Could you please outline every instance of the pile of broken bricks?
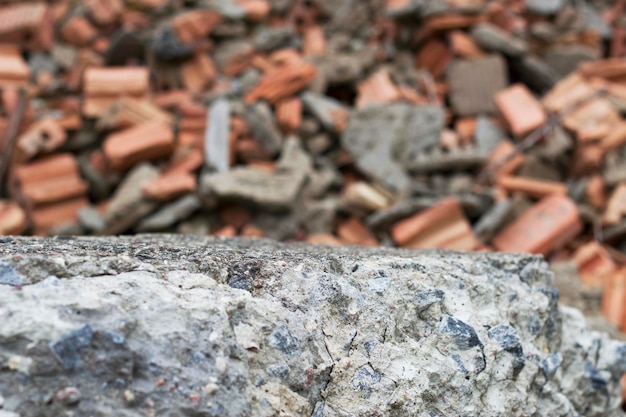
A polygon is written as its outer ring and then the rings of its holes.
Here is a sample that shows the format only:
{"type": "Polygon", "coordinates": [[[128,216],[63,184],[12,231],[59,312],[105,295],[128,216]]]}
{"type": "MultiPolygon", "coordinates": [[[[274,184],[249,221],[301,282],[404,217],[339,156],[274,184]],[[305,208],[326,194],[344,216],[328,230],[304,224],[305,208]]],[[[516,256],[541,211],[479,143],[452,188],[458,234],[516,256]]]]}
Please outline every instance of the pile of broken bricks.
{"type": "Polygon", "coordinates": [[[609,320],[626,330],[626,118],[626,1],[605,2],[522,0],[499,1],[477,0],[420,1],[404,0],[138,0],[32,1],[14,0],[0,5],[0,187],[0,234],[108,234],[158,232],[254,236],[335,245],[384,245],[540,253],[552,261],[574,260],[586,286],[604,288],[604,311],[609,320]]]}

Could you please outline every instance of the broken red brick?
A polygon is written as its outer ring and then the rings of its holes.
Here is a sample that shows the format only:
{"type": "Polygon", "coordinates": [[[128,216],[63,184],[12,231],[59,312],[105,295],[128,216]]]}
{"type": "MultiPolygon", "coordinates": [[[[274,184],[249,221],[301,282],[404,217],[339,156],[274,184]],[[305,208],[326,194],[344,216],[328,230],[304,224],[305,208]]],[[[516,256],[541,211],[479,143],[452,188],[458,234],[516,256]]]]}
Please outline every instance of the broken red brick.
{"type": "Polygon", "coordinates": [[[540,103],[535,98],[525,85],[520,84],[516,84],[508,88],[499,92],[495,95],[494,100],[500,111],[508,123],[514,135],[520,137],[529,133],[547,122],[547,115],[540,103]]]}
{"type": "Polygon", "coordinates": [[[19,205],[12,201],[0,200],[0,235],[18,235],[24,233],[27,227],[27,221],[26,214],[22,208],[19,205]]]}
{"type": "Polygon", "coordinates": [[[49,28],[47,23],[52,23],[51,21],[46,22],[48,6],[42,2],[21,2],[21,4],[4,5],[0,10],[0,42],[5,43],[13,43],[21,45],[23,47],[30,47],[34,43],[36,44],[42,31],[47,33],[49,28]]]}
{"type": "Polygon", "coordinates": [[[626,268],[621,268],[621,269],[607,275],[605,282],[602,300],[602,311],[603,315],[609,322],[621,327],[623,330],[625,327],[624,318],[626,318],[626,268]]]}
{"type": "Polygon", "coordinates": [[[315,77],[317,72],[314,66],[308,63],[301,63],[303,64],[286,66],[278,70],[272,71],[264,75],[260,81],[255,87],[245,98],[246,103],[252,103],[259,99],[263,99],[267,101],[271,104],[275,104],[282,99],[289,97],[295,94],[312,82],[315,77]]]}
{"type": "Polygon", "coordinates": [[[620,183],[615,189],[612,193],[608,201],[606,209],[603,218],[603,222],[610,225],[618,223],[626,216],[626,183],[620,183]]]}
{"type": "Polygon", "coordinates": [[[349,218],[349,219],[339,222],[337,229],[337,234],[342,241],[346,244],[360,245],[365,246],[377,246],[377,241],[375,238],[363,223],[363,222],[354,217],[349,218]]]}
{"type": "Polygon", "coordinates": [[[618,82],[626,82],[626,58],[608,58],[610,59],[582,62],[579,66],[579,70],[582,75],[587,78],[598,77],[611,81],[618,82]]]}
{"type": "Polygon", "coordinates": [[[30,69],[19,52],[15,47],[9,45],[5,46],[3,44],[0,48],[0,86],[5,87],[21,87],[26,85],[30,77],[30,69]]]}
{"type": "Polygon", "coordinates": [[[589,287],[601,287],[605,284],[606,277],[617,269],[617,265],[611,258],[605,247],[596,241],[592,241],[578,248],[571,259],[576,263],[579,274],[584,284],[589,287]]]}
{"type": "Polygon", "coordinates": [[[494,148],[490,154],[487,168],[495,177],[509,175],[513,175],[523,164],[525,160],[525,155],[517,151],[515,146],[510,140],[503,140],[494,148]]]}
{"type": "Polygon", "coordinates": [[[620,121],[617,125],[613,126],[608,133],[602,140],[600,144],[605,151],[609,151],[620,147],[626,144],[626,121],[620,121]]]}
{"type": "Polygon", "coordinates": [[[358,84],[358,95],[356,101],[357,108],[359,108],[374,104],[385,104],[394,102],[401,99],[401,95],[399,90],[392,82],[387,71],[383,69],[378,71],[365,80],[358,84]]]}
{"type": "Polygon", "coordinates": [[[323,30],[322,26],[318,25],[314,25],[309,27],[304,30],[303,39],[302,50],[304,55],[308,57],[312,57],[319,56],[324,54],[326,50],[326,41],[323,30]]]}
{"type": "Polygon", "coordinates": [[[429,208],[393,225],[391,231],[394,240],[399,246],[409,248],[444,248],[460,250],[472,250],[478,247],[479,243],[474,234],[456,198],[447,198],[429,208]]]}
{"type": "Polygon", "coordinates": [[[94,42],[98,35],[98,31],[85,17],[79,16],[74,16],[67,21],[60,30],[61,35],[65,41],[73,45],[81,47],[87,46],[94,42]]]}
{"type": "Polygon", "coordinates": [[[451,61],[453,57],[452,52],[444,42],[438,39],[431,39],[422,47],[416,56],[416,67],[427,70],[436,78],[443,74],[448,65],[451,61]]]}
{"type": "Polygon", "coordinates": [[[560,248],[581,232],[582,224],[576,206],[568,197],[560,195],[551,195],[544,198],[534,205],[515,221],[498,234],[492,241],[493,246],[498,250],[505,252],[517,252],[536,253],[546,255],[552,251],[560,248]]]}
{"type": "Polygon", "coordinates": [[[594,175],[589,181],[585,193],[586,200],[593,206],[598,209],[604,208],[606,204],[607,198],[605,190],[605,184],[603,178],[599,175],[594,175]]]}
{"type": "Polygon", "coordinates": [[[235,227],[235,229],[240,230],[247,224],[251,221],[251,215],[250,210],[241,205],[232,203],[234,204],[227,204],[221,205],[219,210],[221,219],[223,223],[235,227]]]}
{"type": "Polygon", "coordinates": [[[334,236],[330,234],[311,234],[307,236],[306,241],[308,243],[318,245],[337,246],[341,246],[342,242],[340,241],[334,236]]]}
{"type": "Polygon", "coordinates": [[[113,168],[119,170],[125,170],[138,162],[158,159],[169,155],[174,151],[175,139],[171,126],[161,121],[154,121],[129,128],[120,132],[109,135],[105,140],[103,144],[103,150],[106,158],[113,168]]]}
{"type": "Polygon", "coordinates": [[[197,53],[193,59],[187,62],[180,67],[180,73],[184,86],[193,93],[198,93],[215,82],[217,75],[217,70],[211,58],[206,53],[197,53]]]}
{"type": "Polygon", "coordinates": [[[253,22],[259,22],[265,20],[268,16],[270,12],[271,6],[267,0],[235,0],[237,4],[238,4],[244,9],[247,19],[253,22]]]}
{"type": "Polygon", "coordinates": [[[124,11],[124,5],[122,0],[87,0],[85,5],[90,16],[97,25],[110,25],[116,23],[120,19],[122,14],[124,11]]]}
{"type": "Polygon", "coordinates": [[[181,42],[187,44],[206,38],[209,33],[220,23],[222,19],[220,14],[214,11],[203,9],[199,9],[180,14],[172,19],[172,26],[177,36],[181,42]]]}
{"type": "Polygon", "coordinates": [[[35,234],[40,235],[46,235],[52,227],[70,223],[76,223],[78,211],[88,206],[90,202],[85,198],[81,197],[74,199],[65,201],[44,206],[38,207],[32,211],[30,215],[35,234]]]}
{"type": "Polygon", "coordinates": [[[283,132],[287,134],[295,133],[300,126],[302,119],[303,104],[299,97],[294,97],[282,100],[276,104],[276,109],[275,109],[277,121],[283,132]]]}
{"type": "Polygon", "coordinates": [[[233,237],[237,236],[237,231],[234,227],[230,225],[227,225],[223,227],[212,233],[212,235],[226,238],[233,237]]]}
{"type": "Polygon", "coordinates": [[[83,114],[89,117],[100,116],[106,112],[121,96],[128,96],[136,98],[147,98],[149,90],[149,73],[147,68],[135,67],[111,67],[107,68],[87,68],[84,73],[83,88],[85,95],[83,106],[83,114]]]}
{"type": "Polygon", "coordinates": [[[514,176],[508,176],[500,175],[497,180],[497,184],[509,193],[519,192],[534,198],[541,198],[553,194],[567,195],[567,187],[564,183],[514,176]]]}
{"type": "Polygon", "coordinates": [[[250,223],[244,226],[241,231],[240,235],[244,237],[260,237],[258,238],[264,237],[264,233],[261,229],[254,225],[250,223]]]}
{"type": "Polygon", "coordinates": [[[196,171],[204,164],[204,156],[200,150],[193,148],[186,148],[182,154],[174,158],[170,164],[164,169],[163,173],[164,175],[181,173],[191,173],[196,171]]]}
{"type": "Polygon", "coordinates": [[[170,201],[179,196],[193,192],[195,192],[197,188],[197,183],[195,175],[185,172],[171,172],[162,175],[155,179],[147,183],[142,187],[142,191],[145,196],[150,199],[163,202],[170,201]]]}
{"type": "Polygon", "coordinates": [[[41,153],[48,153],[60,147],[66,141],[66,131],[54,119],[48,118],[44,118],[39,121],[31,125],[28,130],[18,137],[15,153],[16,162],[24,162],[41,153]]]}
{"type": "Polygon", "coordinates": [[[476,43],[470,35],[462,31],[457,30],[449,33],[449,40],[453,54],[460,57],[469,59],[483,57],[485,53],[476,43]]]}

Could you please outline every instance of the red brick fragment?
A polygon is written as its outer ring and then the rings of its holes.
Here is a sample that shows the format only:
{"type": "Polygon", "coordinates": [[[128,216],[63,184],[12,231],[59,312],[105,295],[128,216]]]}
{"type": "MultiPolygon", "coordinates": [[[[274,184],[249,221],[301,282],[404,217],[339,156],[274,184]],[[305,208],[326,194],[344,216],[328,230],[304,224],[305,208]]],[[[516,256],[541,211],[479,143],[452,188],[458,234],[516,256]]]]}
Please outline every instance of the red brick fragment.
{"type": "Polygon", "coordinates": [[[87,0],[85,5],[90,16],[97,25],[110,25],[119,21],[124,10],[124,5],[122,0],[87,0]]]}
{"type": "Polygon", "coordinates": [[[28,130],[18,137],[15,152],[15,157],[18,162],[24,162],[41,153],[48,153],[60,147],[66,141],[66,133],[59,123],[53,119],[49,118],[45,118],[30,126],[28,130]]]}
{"type": "Polygon", "coordinates": [[[179,196],[193,192],[195,192],[197,188],[196,176],[186,172],[173,172],[164,174],[142,186],[142,192],[147,198],[163,202],[170,201],[179,196]]]}
{"type": "Polygon", "coordinates": [[[621,269],[607,275],[603,290],[602,303],[602,311],[603,315],[609,322],[619,326],[624,331],[626,324],[624,320],[626,317],[626,268],[621,268],[621,269]]]}
{"type": "Polygon", "coordinates": [[[483,57],[485,53],[476,43],[470,35],[462,31],[458,30],[450,33],[449,38],[451,49],[454,55],[464,58],[469,59],[483,57]]]}
{"type": "Polygon", "coordinates": [[[172,21],[172,26],[181,43],[191,43],[206,38],[213,28],[219,24],[222,19],[220,14],[214,11],[203,9],[198,9],[177,15],[172,21]]]}
{"type": "Polygon", "coordinates": [[[267,0],[235,0],[237,4],[238,4],[244,9],[247,19],[253,22],[260,22],[264,20],[268,17],[271,7],[267,0]]]}
{"type": "Polygon", "coordinates": [[[207,87],[211,85],[215,82],[217,75],[217,70],[211,58],[206,53],[198,53],[192,60],[185,62],[180,68],[180,73],[183,83],[187,90],[193,93],[197,93],[202,91],[207,87]]]}
{"type": "Polygon", "coordinates": [[[5,87],[21,87],[26,85],[30,77],[30,69],[24,60],[16,47],[9,45],[0,45],[0,86],[5,87]]]}
{"type": "Polygon", "coordinates": [[[297,93],[311,83],[315,77],[317,72],[314,66],[308,63],[303,63],[296,65],[290,65],[268,73],[264,75],[260,81],[250,93],[244,98],[247,103],[252,103],[262,98],[271,104],[275,104],[282,99],[289,97],[297,93]]]}
{"type": "Polygon", "coordinates": [[[175,139],[171,126],[160,121],[154,121],[129,128],[120,132],[109,135],[105,140],[103,144],[103,150],[106,158],[113,168],[119,170],[124,170],[139,162],[157,159],[170,155],[174,151],[175,139]]]}
{"type": "Polygon", "coordinates": [[[358,84],[358,95],[356,101],[356,107],[361,108],[370,105],[392,103],[401,99],[401,94],[399,90],[392,82],[387,71],[385,69],[381,69],[363,81],[358,84]]]}
{"type": "Polygon", "coordinates": [[[137,67],[109,67],[107,68],[88,68],[84,71],[83,88],[85,95],[83,105],[83,114],[88,117],[101,116],[122,96],[128,96],[136,98],[147,98],[149,91],[149,73],[147,68],[137,67]]]}
{"type": "Polygon", "coordinates": [[[337,246],[341,246],[342,242],[337,239],[336,237],[331,234],[311,234],[307,236],[306,241],[308,243],[318,245],[337,246]]]}
{"type": "Polygon", "coordinates": [[[77,214],[80,209],[87,207],[89,203],[87,199],[83,197],[72,199],[35,208],[30,215],[35,235],[45,235],[53,227],[69,223],[73,223],[77,222],[77,214]]]}
{"type": "Polygon", "coordinates": [[[303,104],[299,97],[292,97],[291,98],[285,99],[277,103],[275,109],[277,122],[283,131],[288,134],[295,133],[300,126],[302,119],[303,104]]]}
{"type": "Polygon", "coordinates": [[[498,250],[506,252],[517,252],[536,253],[546,255],[552,251],[560,248],[580,233],[582,225],[576,206],[568,197],[560,195],[551,195],[544,198],[530,208],[515,221],[498,234],[492,241],[493,246],[498,250]]]}
{"type": "Polygon", "coordinates": [[[304,30],[303,39],[302,50],[304,55],[308,57],[312,57],[319,56],[324,54],[326,50],[326,40],[322,26],[318,25],[314,25],[309,27],[304,30]]]}
{"type": "Polygon", "coordinates": [[[541,198],[553,194],[567,195],[567,186],[563,183],[559,182],[542,180],[531,178],[527,178],[516,176],[500,176],[497,181],[497,184],[509,193],[519,192],[534,198],[541,198]]]}
{"type": "Polygon", "coordinates": [[[456,198],[447,198],[433,206],[393,225],[391,229],[391,233],[394,240],[399,246],[409,248],[444,248],[460,250],[472,250],[478,247],[479,243],[474,234],[456,198]]]}
{"type": "Polygon", "coordinates": [[[612,260],[606,248],[597,241],[592,241],[578,248],[572,258],[577,266],[580,277],[584,284],[589,287],[602,287],[604,284],[608,275],[616,271],[617,267],[616,263],[612,260]]]}
{"type": "Polygon", "coordinates": [[[431,39],[421,48],[416,57],[416,67],[427,70],[436,78],[443,74],[448,65],[451,61],[453,57],[452,53],[448,46],[442,41],[438,39],[431,39]]]}
{"type": "Polygon", "coordinates": [[[340,222],[337,227],[337,234],[345,244],[349,244],[367,246],[377,246],[377,240],[360,220],[354,217],[340,222]]]}
{"type": "Polygon", "coordinates": [[[98,31],[84,16],[74,16],[65,23],[61,29],[61,35],[65,41],[73,45],[81,47],[87,46],[93,43],[98,36],[98,31]]]}
{"type": "Polygon", "coordinates": [[[21,234],[26,230],[27,222],[26,214],[22,208],[16,203],[12,201],[0,200],[0,235],[17,235],[21,234]]]}
{"type": "Polygon", "coordinates": [[[540,103],[523,84],[516,84],[497,93],[494,98],[494,101],[508,123],[514,135],[520,137],[529,133],[547,122],[547,115],[540,103]]]}
{"type": "Polygon", "coordinates": [[[626,182],[618,185],[612,193],[608,201],[607,207],[604,214],[603,218],[603,222],[608,225],[619,223],[626,215],[626,182]]]}

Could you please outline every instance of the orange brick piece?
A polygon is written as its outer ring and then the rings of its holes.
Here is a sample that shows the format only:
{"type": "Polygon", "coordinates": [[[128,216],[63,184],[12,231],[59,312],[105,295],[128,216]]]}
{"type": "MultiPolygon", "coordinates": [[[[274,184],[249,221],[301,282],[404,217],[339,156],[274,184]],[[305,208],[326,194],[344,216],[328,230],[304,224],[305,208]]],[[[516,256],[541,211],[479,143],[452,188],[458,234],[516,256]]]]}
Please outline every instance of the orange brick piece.
{"type": "Polygon", "coordinates": [[[54,119],[48,118],[44,118],[34,124],[23,134],[18,138],[16,148],[17,154],[16,159],[21,162],[28,160],[41,153],[50,152],[61,146],[66,141],[66,134],[64,130],[54,119]]]}
{"type": "Polygon", "coordinates": [[[16,87],[25,86],[28,82],[30,75],[30,70],[28,66],[17,49],[12,46],[0,46],[0,86],[5,87],[16,87]]]}
{"type": "Polygon", "coordinates": [[[626,182],[618,185],[609,198],[606,210],[604,214],[603,221],[607,224],[615,224],[621,221],[626,215],[626,182]]]}
{"type": "Polygon", "coordinates": [[[576,263],[581,279],[585,285],[590,287],[594,286],[601,287],[604,285],[607,276],[616,270],[617,266],[610,256],[607,250],[601,244],[596,241],[592,241],[584,245],[577,249],[573,256],[573,261],[576,263]]]}
{"type": "Polygon", "coordinates": [[[456,198],[449,198],[441,201],[432,207],[397,223],[393,226],[391,232],[395,242],[400,246],[410,248],[444,248],[460,250],[471,250],[477,248],[479,244],[456,198]]]}
{"type": "Polygon", "coordinates": [[[371,233],[363,223],[363,222],[356,218],[352,217],[344,221],[340,222],[337,228],[337,234],[345,244],[351,244],[367,246],[376,246],[377,242],[371,233]]]}
{"type": "Polygon", "coordinates": [[[84,73],[83,82],[85,96],[83,106],[83,114],[89,117],[100,116],[106,112],[120,97],[125,96],[137,98],[148,98],[149,86],[149,72],[147,68],[139,67],[111,67],[107,68],[87,68],[84,73]]]}
{"type": "Polygon", "coordinates": [[[153,122],[142,124],[110,135],[104,140],[103,149],[106,158],[114,169],[123,170],[130,167],[138,162],[156,159],[169,155],[173,152],[175,144],[175,139],[171,126],[160,121],[153,121],[153,122]]]}
{"type": "Polygon", "coordinates": [[[622,331],[626,326],[626,268],[623,268],[608,275],[604,287],[602,301],[602,312],[605,318],[610,322],[621,327],[622,331]]]}
{"type": "Polygon", "coordinates": [[[401,98],[401,94],[399,90],[392,82],[387,71],[385,70],[379,70],[358,85],[358,96],[356,100],[356,106],[360,108],[368,105],[377,104],[385,104],[397,101],[401,98]]]}
{"type": "Polygon", "coordinates": [[[560,195],[551,195],[541,200],[495,237],[492,242],[494,247],[498,250],[506,252],[523,252],[541,254],[545,255],[556,249],[560,248],[581,232],[582,224],[576,206],[568,197],[560,195]]]}
{"type": "Polygon", "coordinates": [[[508,88],[497,93],[494,98],[496,104],[510,126],[511,130],[515,136],[519,137],[529,133],[547,122],[547,115],[539,101],[534,97],[527,87],[521,84],[516,84],[508,88]]]}
{"type": "Polygon", "coordinates": [[[250,93],[246,96],[245,101],[248,103],[252,103],[259,99],[263,99],[267,101],[271,104],[275,104],[282,99],[292,96],[311,83],[316,76],[316,70],[314,66],[305,62],[288,65],[279,69],[272,70],[265,75],[250,93]]]}
{"type": "Polygon", "coordinates": [[[564,183],[514,176],[502,176],[498,179],[497,184],[507,191],[510,192],[520,192],[534,198],[541,198],[551,194],[567,195],[567,187],[564,183]]]}
{"type": "Polygon", "coordinates": [[[19,235],[25,231],[27,224],[26,214],[19,205],[12,201],[0,200],[0,235],[19,235]]]}
{"type": "Polygon", "coordinates": [[[168,174],[162,175],[144,185],[142,189],[144,195],[148,198],[159,201],[169,201],[177,197],[188,193],[193,192],[197,189],[196,177],[192,174],[184,172],[175,172],[168,174]]]}

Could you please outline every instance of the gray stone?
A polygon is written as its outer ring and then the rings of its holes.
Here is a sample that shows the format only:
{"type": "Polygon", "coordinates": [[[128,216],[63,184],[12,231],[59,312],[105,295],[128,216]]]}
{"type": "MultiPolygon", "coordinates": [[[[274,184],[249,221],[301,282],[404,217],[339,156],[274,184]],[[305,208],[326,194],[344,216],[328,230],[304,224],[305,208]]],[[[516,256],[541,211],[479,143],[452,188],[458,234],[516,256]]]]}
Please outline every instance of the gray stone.
{"type": "Polygon", "coordinates": [[[532,13],[540,15],[555,15],[563,6],[566,0],[527,0],[525,4],[526,6],[526,10],[532,13]]]}
{"type": "Polygon", "coordinates": [[[442,152],[439,148],[427,153],[419,154],[407,167],[411,172],[424,174],[436,172],[463,171],[477,168],[485,164],[488,159],[488,154],[479,149],[475,146],[471,147],[454,149],[449,152],[442,152]]]}
{"type": "Polygon", "coordinates": [[[620,377],[626,369],[626,344],[589,329],[580,311],[559,305],[547,264],[539,257],[525,255],[396,250],[380,248],[334,248],[279,244],[263,240],[205,239],[179,235],[140,235],[123,237],[63,239],[11,238],[10,244],[0,246],[0,260],[29,280],[20,290],[0,284],[0,317],[7,317],[0,329],[0,385],[6,412],[27,416],[64,415],[69,404],[74,415],[167,416],[310,416],[323,417],[380,415],[391,416],[475,415],[620,417],[620,377]]]}
{"type": "Polygon", "coordinates": [[[258,102],[253,105],[246,106],[244,115],[250,131],[252,135],[271,156],[275,155],[280,151],[282,142],[282,136],[275,121],[273,113],[267,103],[263,102],[258,102]]]}
{"type": "Polygon", "coordinates": [[[336,100],[326,96],[310,92],[306,92],[300,95],[305,109],[317,118],[324,128],[330,131],[336,131],[336,123],[332,113],[336,112],[347,111],[346,107],[336,100]]]}
{"type": "Polygon", "coordinates": [[[101,214],[96,208],[92,207],[86,207],[78,211],[77,215],[79,223],[88,231],[93,231],[98,232],[102,230],[106,227],[106,223],[104,218],[101,214]]]}
{"type": "Polygon", "coordinates": [[[503,129],[502,129],[485,116],[478,116],[475,134],[475,142],[478,148],[481,152],[488,153],[492,151],[502,139],[506,138],[506,134],[503,129]]]}
{"type": "Polygon", "coordinates": [[[190,194],[179,198],[173,202],[166,204],[157,211],[144,219],[137,225],[136,232],[150,232],[163,231],[173,226],[182,220],[187,218],[201,207],[201,202],[198,196],[194,194],[190,194]]]}
{"type": "Polygon", "coordinates": [[[295,40],[295,35],[291,28],[285,26],[273,27],[275,28],[268,27],[264,27],[257,32],[254,38],[253,42],[256,49],[262,52],[270,52],[274,50],[291,46],[294,38],[295,40]]]}
{"type": "Polygon", "coordinates": [[[344,147],[354,158],[357,166],[362,172],[384,185],[394,190],[405,190],[410,186],[410,180],[404,170],[420,152],[433,146],[437,143],[443,124],[443,112],[441,108],[429,105],[421,106],[413,106],[402,104],[395,104],[384,106],[373,106],[352,112],[349,118],[348,125],[341,139],[344,147]]]}
{"type": "Polygon", "coordinates": [[[504,199],[494,204],[479,220],[473,228],[475,234],[482,242],[489,242],[494,235],[498,232],[510,216],[512,208],[512,202],[508,199],[504,199]]]}
{"type": "Polygon", "coordinates": [[[301,216],[301,222],[302,224],[309,234],[324,233],[332,233],[336,220],[337,214],[339,207],[339,201],[335,198],[327,198],[323,200],[311,201],[305,201],[298,211],[301,216]]]}
{"type": "Polygon", "coordinates": [[[599,32],[603,39],[610,40],[613,34],[613,30],[611,26],[605,21],[594,6],[593,4],[589,4],[586,2],[581,2],[577,4],[578,8],[584,19],[585,23],[585,29],[599,32]]]}
{"type": "Polygon", "coordinates": [[[532,55],[525,55],[519,59],[512,60],[511,65],[521,81],[527,85],[532,89],[539,92],[546,92],[554,86],[560,78],[560,75],[554,70],[555,69],[542,59],[532,55]]]}
{"type": "Polygon", "coordinates": [[[311,156],[303,150],[299,139],[294,136],[289,136],[284,143],[280,158],[277,164],[277,170],[281,171],[296,172],[306,177],[310,175],[313,169],[313,162],[311,156]]]}
{"type": "Polygon", "coordinates": [[[213,169],[218,172],[224,172],[228,170],[230,165],[230,108],[228,100],[221,98],[212,103],[209,109],[207,117],[207,130],[205,136],[204,145],[205,163],[209,169],[213,169]]]}
{"type": "Polygon", "coordinates": [[[130,171],[116,190],[107,207],[104,217],[107,227],[100,232],[104,234],[116,234],[124,232],[134,225],[142,218],[151,212],[157,207],[157,203],[149,201],[144,197],[142,189],[143,185],[159,176],[159,170],[151,164],[143,163],[134,168],[130,171]]]}
{"type": "Polygon", "coordinates": [[[507,32],[495,25],[490,23],[481,23],[472,27],[471,32],[472,37],[478,44],[480,46],[488,51],[499,52],[509,56],[519,56],[528,52],[528,45],[524,39],[514,37],[507,32]]]}
{"type": "Polygon", "coordinates": [[[248,167],[237,167],[225,173],[201,176],[201,193],[214,193],[220,199],[230,199],[253,203],[268,209],[283,210],[291,208],[295,202],[306,177],[302,172],[270,172],[248,167]]]}
{"type": "Polygon", "coordinates": [[[597,50],[580,44],[575,44],[571,45],[554,45],[547,49],[543,59],[562,77],[563,77],[576,70],[581,62],[590,61],[599,59],[599,54],[597,50]]]}
{"type": "Polygon", "coordinates": [[[461,116],[475,116],[482,113],[491,114],[497,113],[497,108],[493,99],[494,94],[506,87],[508,83],[507,69],[505,61],[502,57],[496,55],[470,60],[456,60],[449,67],[447,76],[450,89],[450,100],[455,113],[461,116]]]}

